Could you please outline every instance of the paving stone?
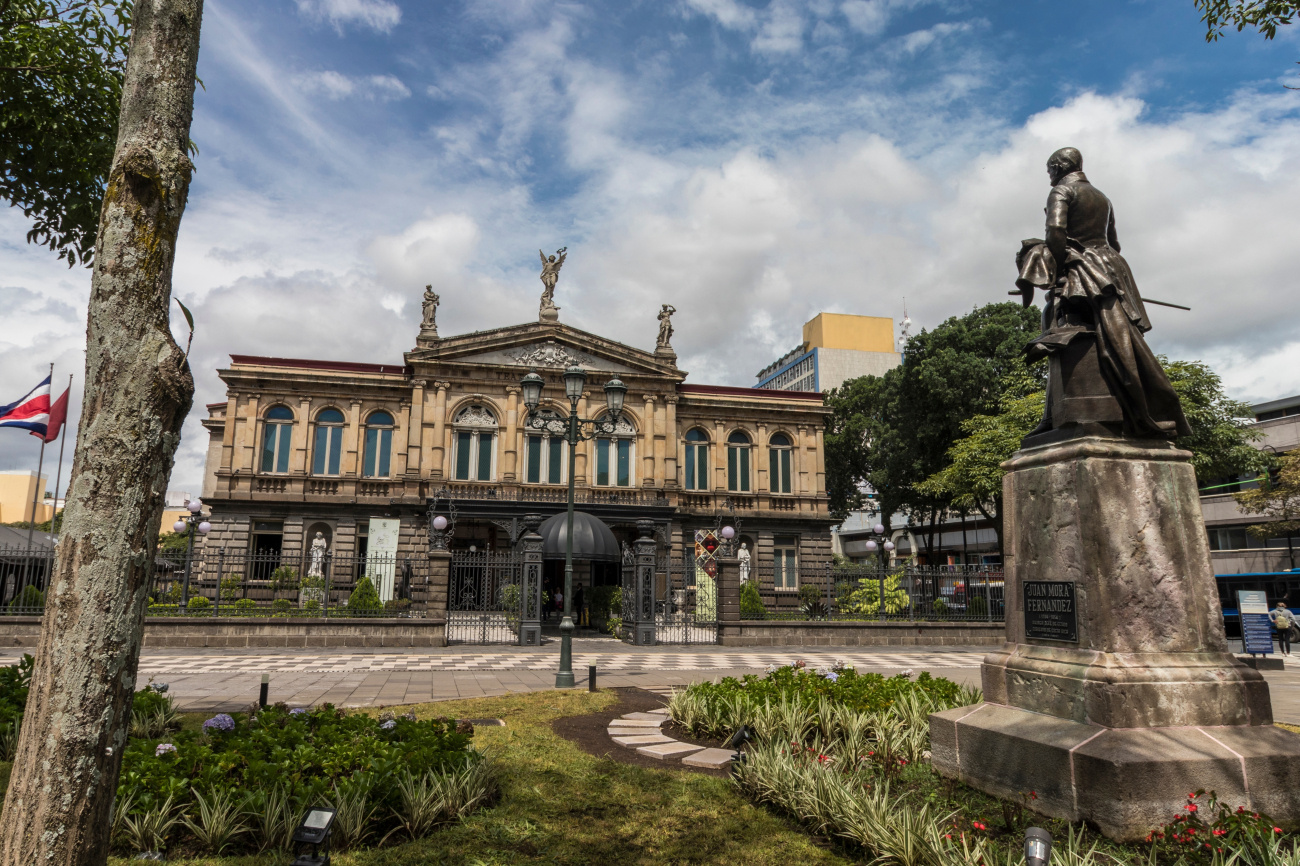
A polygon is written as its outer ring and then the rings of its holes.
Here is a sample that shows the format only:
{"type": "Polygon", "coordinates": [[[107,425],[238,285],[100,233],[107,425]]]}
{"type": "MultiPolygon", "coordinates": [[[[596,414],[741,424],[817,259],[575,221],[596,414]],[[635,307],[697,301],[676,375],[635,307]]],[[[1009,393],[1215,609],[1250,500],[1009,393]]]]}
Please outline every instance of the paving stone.
{"type": "Polygon", "coordinates": [[[655,728],[664,723],[665,719],[661,718],[653,720],[639,719],[632,719],[624,716],[623,718],[611,720],[610,725],[616,724],[623,727],[651,728],[655,728]]]}
{"type": "Polygon", "coordinates": [[[685,756],[682,760],[683,765],[713,769],[723,769],[736,757],[736,751],[717,748],[707,748],[696,753],[685,756]]]}
{"type": "Polygon", "coordinates": [[[661,724],[664,720],[662,716],[644,712],[637,712],[623,715],[621,719],[635,722],[639,721],[651,723],[656,725],[661,724]]]}
{"type": "Polygon", "coordinates": [[[643,746],[637,749],[638,753],[661,760],[666,760],[667,758],[692,752],[698,751],[703,747],[677,741],[671,741],[660,744],[643,746]]]}
{"type": "Polygon", "coordinates": [[[654,744],[665,744],[677,742],[660,734],[651,734],[649,735],[642,735],[622,737],[614,737],[610,738],[617,744],[629,748],[654,744]]]}

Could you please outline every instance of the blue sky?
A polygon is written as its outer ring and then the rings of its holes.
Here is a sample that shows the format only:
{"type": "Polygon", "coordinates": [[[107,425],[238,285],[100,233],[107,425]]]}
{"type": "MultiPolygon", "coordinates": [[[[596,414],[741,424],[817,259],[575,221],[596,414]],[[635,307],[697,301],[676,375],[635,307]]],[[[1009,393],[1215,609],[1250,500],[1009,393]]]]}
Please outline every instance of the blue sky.
{"type": "MultiPolygon", "coordinates": [[[[393,362],[414,344],[421,288],[431,282],[443,297],[438,322],[444,335],[533,320],[538,293],[536,249],[570,247],[557,295],[562,321],[649,349],[660,302],[677,306],[675,345],[690,381],[746,385],[760,368],[799,342],[801,323],[822,309],[912,319],[922,328],[1006,295],[1020,238],[1041,234],[1046,155],[1066,143],[1083,149],[1088,174],[1115,202],[1121,239],[1144,294],[1195,308],[1157,313],[1150,340],[1158,352],[1212,362],[1236,397],[1261,401],[1300,392],[1300,338],[1292,313],[1298,286],[1295,202],[1300,199],[1300,95],[1281,86],[1299,83],[1300,40],[1292,27],[1274,42],[1236,32],[1209,46],[1191,0],[1080,3],[887,0],[666,0],[662,2],[407,2],[403,0],[207,0],[193,136],[200,149],[176,267],[175,291],[195,312],[196,407],[223,397],[215,372],[231,352],[393,362]]],[[[0,213],[1,400],[15,399],[51,362],[81,377],[89,277],[24,244],[25,222],[11,209],[0,213]]],[[[197,490],[206,440],[197,408],[187,424],[172,487],[197,490]]],[[[0,436],[0,469],[35,467],[35,439],[0,436]]]]}

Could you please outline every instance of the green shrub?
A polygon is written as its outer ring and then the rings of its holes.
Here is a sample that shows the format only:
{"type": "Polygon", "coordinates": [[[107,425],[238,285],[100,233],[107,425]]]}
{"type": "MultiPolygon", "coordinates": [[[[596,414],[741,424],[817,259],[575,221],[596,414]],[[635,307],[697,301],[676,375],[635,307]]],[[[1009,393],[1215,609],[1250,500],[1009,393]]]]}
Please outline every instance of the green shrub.
{"type": "Polygon", "coordinates": [[[34,586],[28,585],[9,603],[9,610],[14,611],[21,609],[44,609],[44,593],[34,586]]]}
{"type": "Polygon", "coordinates": [[[307,599],[302,606],[303,611],[311,613],[318,613],[321,609],[321,605],[319,601],[313,598],[314,599],[307,599]]]}
{"type": "Polygon", "coordinates": [[[383,606],[376,589],[369,576],[364,576],[359,579],[346,604],[349,611],[356,612],[369,612],[381,610],[383,606]]]}
{"type": "Polygon", "coordinates": [[[618,586],[599,586],[590,589],[588,598],[589,621],[603,631],[610,633],[609,623],[622,618],[622,588],[618,586]]]}
{"type": "MultiPolygon", "coordinates": [[[[369,716],[348,714],[327,704],[315,709],[291,711],[281,703],[248,716],[239,713],[210,719],[212,731],[181,730],[162,739],[131,739],[125,747],[116,798],[137,825],[163,804],[185,819],[160,837],[183,835],[182,845],[202,853],[236,855],[281,847],[307,806],[329,802],[344,812],[360,811],[365,833],[343,833],[348,816],[340,816],[339,836],[368,835],[372,841],[396,838],[411,819],[411,784],[405,802],[398,782],[409,777],[439,791],[440,813],[423,831],[488,803],[496,794],[495,772],[470,745],[472,734],[459,732],[451,719],[416,721],[413,715],[377,720],[369,716]]],[[[124,853],[137,842],[124,820],[113,831],[115,850],[124,853]]]]}
{"type": "Polygon", "coordinates": [[[969,601],[968,612],[973,616],[983,618],[987,616],[988,610],[986,601],[982,596],[976,596],[969,601]]]}
{"type": "Polygon", "coordinates": [[[147,615],[162,616],[166,616],[175,615],[179,609],[179,605],[175,603],[166,604],[160,603],[154,603],[151,601],[148,606],[147,611],[147,615]]]}
{"type": "MultiPolygon", "coordinates": [[[[841,584],[838,601],[838,610],[841,615],[851,618],[875,619],[879,617],[881,605],[881,578],[873,575],[841,584]]],[[[888,573],[884,579],[884,606],[886,614],[891,615],[907,611],[910,603],[908,593],[900,587],[901,570],[896,569],[888,573]]]]}
{"type": "Polygon", "coordinates": [[[293,605],[288,599],[276,599],[271,603],[271,608],[273,615],[286,614],[290,611],[293,605]]]}
{"type": "MultiPolygon", "coordinates": [[[[411,605],[410,599],[399,598],[397,599],[392,599],[383,603],[383,609],[387,612],[394,614],[402,614],[410,611],[411,605]]],[[[517,619],[518,614],[514,613],[517,619]]]]}
{"type": "Polygon", "coordinates": [[[766,618],[766,609],[763,603],[758,586],[752,579],[741,584],[740,597],[740,619],[755,620],[761,620],[766,618]]]}
{"type": "Polygon", "coordinates": [[[257,608],[257,601],[247,598],[242,598],[234,602],[233,607],[237,613],[245,615],[253,615],[257,608]]]}
{"type": "Polygon", "coordinates": [[[186,608],[187,612],[196,613],[205,613],[212,608],[212,601],[204,596],[194,596],[189,599],[186,608]]]}
{"type": "Polygon", "coordinates": [[[948,604],[942,597],[934,599],[932,606],[933,613],[937,616],[942,616],[946,614],[948,610],[948,604]]]}
{"type": "Polygon", "coordinates": [[[271,576],[271,587],[273,591],[291,591],[299,588],[298,570],[289,566],[282,565],[274,570],[271,576]]]}
{"type": "Polygon", "coordinates": [[[233,601],[241,596],[243,586],[242,575],[233,573],[226,575],[220,582],[220,598],[225,601],[233,601]]]}

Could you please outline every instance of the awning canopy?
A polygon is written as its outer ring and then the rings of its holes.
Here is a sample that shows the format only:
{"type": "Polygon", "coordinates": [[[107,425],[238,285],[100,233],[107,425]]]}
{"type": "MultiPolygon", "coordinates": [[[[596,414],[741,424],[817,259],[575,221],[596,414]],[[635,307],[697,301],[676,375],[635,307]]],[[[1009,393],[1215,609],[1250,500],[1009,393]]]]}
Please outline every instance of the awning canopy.
{"type": "MultiPolygon", "coordinates": [[[[600,520],[584,512],[575,511],[573,517],[573,557],[575,561],[589,561],[616,562],[621,561],[621,551],[618,541],[607,525],[600,520]]],[[[538,533],[544,538],[543,555],[546,560],[565,560],[567,514],[562,512],[547,519],[539,526],[538,533]]]]}

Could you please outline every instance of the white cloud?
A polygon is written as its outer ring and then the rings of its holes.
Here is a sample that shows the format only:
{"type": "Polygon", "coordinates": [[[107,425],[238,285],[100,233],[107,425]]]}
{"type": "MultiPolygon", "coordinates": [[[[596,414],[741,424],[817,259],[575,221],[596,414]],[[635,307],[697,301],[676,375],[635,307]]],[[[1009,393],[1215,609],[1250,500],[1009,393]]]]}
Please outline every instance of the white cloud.
{"type": "Polygon", "coordinates": [[[299,12],[310,18],[327,21],[341,32],[344,24],[357,24],[382,32],[388,32],[400,22],[401,10],[397,5],[389,0],[296,0],[299,12]]]}
{"type": "Polygon", "coordinates": [[[747,31],[753,28],[758,20],[755,10],[735,0],[685,0],[685,8],[712,18],[725,28],[736,30],[747,31]]]}
{"type": "Polygon", "coordinates": [[[767,11],[767,15],[760,31],[752,43],[752,48],[759,53],[768,54],[783,54],[796,53],[802,50],[804,25],[803,17],[790,0],[773,0],[767,11]]]}
{"type": "Polygon", "coordinates": [[[888,0],[847,0],[840,9],[852,28],[866,35],[872,36],[880,34],[885,30],[891,15],[888,0]]]}
{"type": "Polygon", "coordinates": [[[404,99],[410,96],[410,90],[396,77],[389,75],[375,75],[350,77],[335,71],[328,70],[301,74],[295,77],[295,82],[303,92],[322,96],[332,100],[342,100],[353,96],[378,101],[388,101],[404,99]]]}

